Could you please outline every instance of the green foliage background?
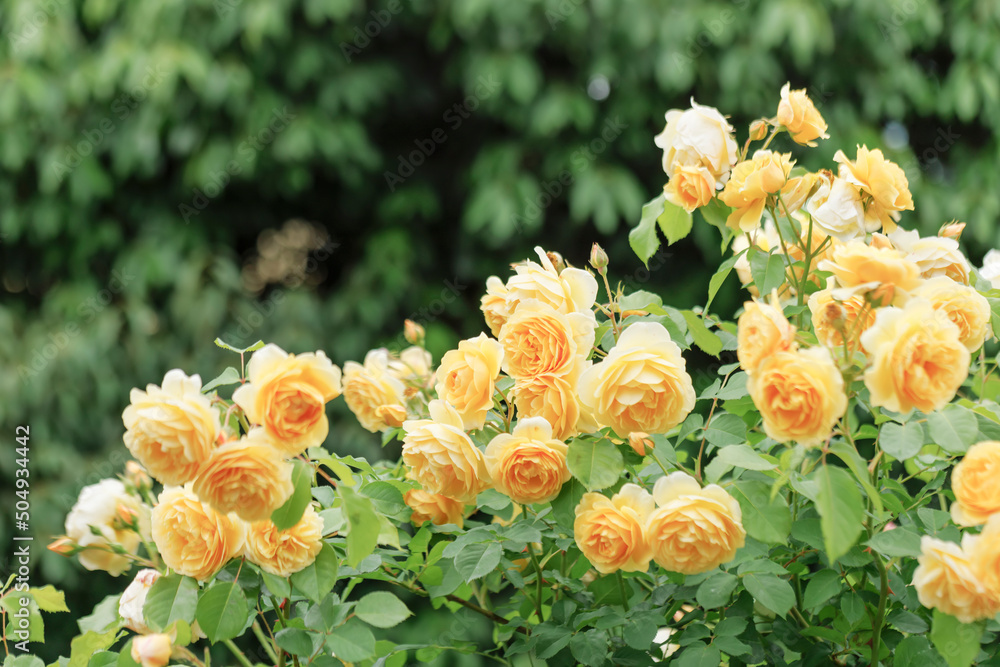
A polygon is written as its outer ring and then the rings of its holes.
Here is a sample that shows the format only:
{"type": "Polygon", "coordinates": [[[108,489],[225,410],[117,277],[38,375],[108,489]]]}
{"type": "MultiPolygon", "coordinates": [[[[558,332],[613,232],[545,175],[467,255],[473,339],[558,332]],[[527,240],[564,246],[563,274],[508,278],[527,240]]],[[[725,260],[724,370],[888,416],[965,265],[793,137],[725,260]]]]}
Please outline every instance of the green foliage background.
{"type": "MultiPolygon", "coordinates": [[[[0,8],[0,419],[9,445],[16,424],[31,425],[33,534],[38,535],[35,578],[68,589],[71,608],[85,614],[106,592],[125,585],[40,550],[48,535],[56,534],[80,487],[119,472],[125,460],[120,415],[131,387],[157,381],[173,366],[211,378],[233,361],[209,342],[269,303],[272,307],[247,337],[273,341],[294,352],[322,348],[340,365],[374,346],[399,344],[402,320],[409,316],[426,326],[434,355],[483,328],[477,305],[485,280],[540,244],[583,266],[592,241],[602,242],[612,258],[611,277],[633,280],[680,308],[703,302],[708,278],[720,261],[715,231],[700,227],[647,275],[627,246],[626,231],[665,180],[652,136],[662,128],[664,111],[695,99],[730,114],[742,137],[754,111],[776,108],[781,84],[808,88],[838,145],[878,145],[906,169],[917,208],[903,223],[929,232],[953,217],[970,223],[964,239],[974,261],[998,242],[995,220],[1000,210],[996,131],[1000,124],[1000,5],[990,0],[822,0],[517,0],[396,0],[386,3],[355,0],[7,0],[0,8]],[[292,218],[309,219],[327,230],[334,250],[317,266],[315,285],[249,294],[239,275],[261,232],[292,218]],[[441,129],[445,138],[402,183],[389,184],[385,176],[441,129]],[[240,169],[201,210],[191,208],[234,160],[240,169]],[[291,118],[272,141],[246,149],[277,113],[291,118]],[[599,76],[611,87],[605,100],[588,96],[588,84],[599,76]]],[[[362,432],[340,402],[330,445],[338,451],[380,456],[375,436],[362,432]]],[[[718,312],[731,314],[744,296],[730,283],[715,302],[718,312]]],[[[821,144],[804,165],[829,168],[833,150],[821,144]]],[[[0,475],[13,479],[13,445],[0,460],[0,475]]],[[[50,643],[58,649],[74,628],[50,628],[50,643]]],[[[0,515],[0,543],[10,545],[11,515],[0,515]]]]}

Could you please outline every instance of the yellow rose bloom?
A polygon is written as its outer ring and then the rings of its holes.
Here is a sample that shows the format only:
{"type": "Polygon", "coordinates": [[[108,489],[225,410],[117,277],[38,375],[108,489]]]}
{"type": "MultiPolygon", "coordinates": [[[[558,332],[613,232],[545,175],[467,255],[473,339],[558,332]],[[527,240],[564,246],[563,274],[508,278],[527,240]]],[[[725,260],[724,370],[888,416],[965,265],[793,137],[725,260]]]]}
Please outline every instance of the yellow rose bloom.
{"type": "Polygon", "coordinates": [[[918,558],[919,565],[914,572],[912,583],[917,592],[920,603],[924,606],[952,615],[965,624],[993,617],[1000,609],[1000,599],[993,595],[974,570],[968,554],[957,544],[924,535],[921,540],[921,554],[918,558]]]}
{"type": "Polygon", "coordinates": [[[420,483],[424,490],[433,493],[444,495],[464,503],[472,503],[480,492],[490,487],[490,479],[482,452],[475,446],[464,430],[462,419],[455,409],[442,400],[434,400],[429,404],[430,420],[409,420],[403,423],[404,436],[401,456],[409,468],[408,477],[420,483]]]}
{"type": "Polygon", "coordinates": [[[760,221],[769,197],[781,191],[786,184],[792,167],[790,154],[781,154],[768,150],[757,150],[751,159],[737,164],[733,171],[732,175],[719,197],[722,202],[734,209],[727,219],[727,225],[738,232],[750,232],[760,227],[760,221]]]}
{"type": "Polygon", "coordinates": [[[590,410],[599,423],[610,425],[619,435],[626,436],[629,432],[665,433],[684,420],[694,407],[695,395],[691,379],[686,370],[686,362],[665,328],[657,323],[640,322],[626,328],[613,349],[603,360],[583,371],[577,385],[581,403],[590,410]]]}
{"type": "Polygon", "coordinates": [[[798,348],[795,339],[796,330],[785,317],[776,293],[772,293],[771,303],[752,301],[745,302],[744,309],[738,320],[737,343],[737,354],[741,367],[748,375],[752,375],[767,357],[776,353],[798,348]]]}
{"type": "Polygon", "coordinates": [[[707,205],[715,195],[715,179],[708,169],[699,165],[677,165],[668,182],[663,188],[666,201],[676,206],[683,208],[690,213],[699,207],[707,205]]]}
{"type": "Polygon", "coordinates": [[[291,478],[292,466],[273,445],[262,428],[255,428],[240,440],[229,442],[215,449],[200,469],[199,475],[193,483],[193,491],[201,500],[217,511],[224,514],[232,512],[245,521],[257,521],[266,519],[288,499],[294,490],[291,478]]]}
{"type": "Polygon", "coordinates": [[[269,344],[253,353],[247,367],[247,382],[233,392],[233,401],[243,409],[251,423],[263,426],[272,443],[289,456],[295,456],[310,447],[322,444],[329,432],[329,424],[324,405],[341,394],[341,372],[322,351],[297,355],[289,354],[276,345],[269,344]]]}
{"type": "Polygon", "coordinates": [[[832,350],[840,350],[846,344],[848,351],[853,353],[858,347],[861,334],[871,327],[875,320],[876,309],[870,305],[862,294],[853,294],[841,299],[836,298],[834,289],[829,288],[812,293],[808,301],[813,327],[818,340],[832,350]]]}
{"type": "Polygon", "coordinates": [[[598,493],[585,493],[576,508],[573,533],[577,544],[583,554],[602,575],[618,571],[641,572],[646,571],[653,556],[653,550],[647,537],[646,524],[656,505],[650,494],[637,485],[629,483],[622,486],[621,490],[610,498],[598,493]]]}
{"type": "Polygon", "coordinates": [[[248,559],[265,571],[279,577],[286,577],[312,564],[323,547],[323,522],[313,507],[309,504],[300,520],[293,527],[280,531],[269,519],[248,525],[245,552],[248,559]]]}
{"type": "Polygon", "coordinates": [[[152,511],[152,538],[165,564],[178,573],[203,581],[209,579],[231,559],[237,556],[243,547],[245,536],[243,523],[237,519],[217,512],[200,501],[189,487],[168,487],[160,494],[158,503],[152,511]]]}
{"type": "Polygon", "coordinates": [[[380,348],[367,352],[363,365],[350,361],[344,364],[343,381],[343,391],[345,402],[363,427],[372,432],[382,431],[386,429],[400,426],[406,415],[405,402],[405,385],[388,371],[389,359],[387,350],[380,348]]]}
{"type": "Polygon", "coordinates": [[[926,299],[937,311],[942,313],[958,327],[960,340],[971,353],[978,350],[983,344],[990,331],[991,311],[988,300],[972,287],[959,283],[948,277],[939,276],[927,280],[914,290],[913,296],[926,299]]]}
{"type": "Polygon", "coordinates": [[[594,344],[595,328],[595,319],[581,313],[564,314],[541,302],[530,300],[522,301],[517,310],[502,327],[498,340],[503,347],[502,370],[515,379],[529,378],[542,374],[567,375],[588,355],[594,344]]]}
{"type": "Polygon", "coordinates": [[[512,389],[513,399],[519,418],[530,417],[542,417],[552,426],[554,438],[564,441],[580,433],[592,433],[598,430],[598,426],[589,409],[581,405],[575,386],[575,381],[579,373],[575,371],[567,376],[559,376],[548,374],[543,374],[517,381],[512,389]]]}
{"type": "Polygon", "coordinates": [[[438,368],[436,390],[439,398],[448,402],[460,415],[466,430],[480,429],[484,425],[487,413],[492,406],[496,379],[504,362],[504,347],[484,333],[475,338],[461,341],[457,349],[444,353],[438,368]]]}
{"type": "Polygon", "coordinates": [[[464,518],[464,503],[442,495],[430,493],[420,489],[411,489],[404,494],[404,501],[412,509],[411,520],[414,525],[418,527],[422,526],[425,522],[430,521],[435,525],[453,524],[462,529],[464,518]]]}
{"type": "Polygon", "coordinates": [[[970,264],[961,250],[958,241],[954,238],[939,236],[920,237],[917,231],[897,228],[888,235],[895,248],[906,253],[907,258],[917,264],[923,278],[943,276],[960,283],[968,285],[970,281],[970,264]]]}
{"type": "Polygon", "coordinates": [[[827,259],[819,262],[817,266],[820,270],[832,272],[841,287],[856,287],[871,283],[881,285],[875,293],[884,304],[892,303],[898,291],[910,292],[918,286],[922,280],[918,266],[906,257],[904,253],[896,249],[866,245],[863,241],[856,240],[845,243],[834,248],[827,259]]]}
{"type": "Polygon", "coordinates": [[[546,304],[563,313],[579,312],[584,313],[591,313],[598,293],[598,285],[594,276],[582,269],[568,268],[558,271],[545,251],[539,247],[535,247],[541,263],[526,261],[512,265],[516,274],[507,281],[506,307],[509,313],[514,314],[521,301],[536,300],[546,304]]]}
{"type": "Polygon", "coordinates": [[[684,574],[696,574],[708,571],[733,559],[738,549],[744,545],[746,533],[743,528],[741,509],[737,501],[718,485],[712,484],[702,488],[694,478],[682,472],[676,472],[658,480],[654,487],[653,495],[657,508],[648,516],[647,533],[655,562],[667,570],[684,574]]]}
{"type": "Polygon", "coordinates": [[[1000,442],[992,441],[982,441],[970,447],[962,459],[953,469],[951,484],[956,501],[951,505],[951,513],[954,522],[965,527],[984,524],[992,515],[1000,513],[1000,446],[1000,442]]]}
{"type": "Polygon", "coordinates": [[[566,461],[567,445],[553,437],[551,426],[544,418],[521,418],[511,433],[502,433],[493,438],[486,448],[485,457],[486,464],[496,489],[520,504],[544,503],[554,499],[559,493],[563,484],[571,477],[566,461]]]}
{"type": "Polygon", "coordinates": [[[820,174],[818,188],[806,204],[806,210],[810,215],[815,229],[823,232],[844,242],[864,237],[866,232],[877,231],[881,225],[876,219],[874,226],[869,226],[869,222],[865,217],[864,207],[860,191],[845,179],[833,176],[831,172],[823,170],[820,174]]]}
{"type": "MultiPolygon", "coordinates": [[[[823,181],[823,172],[815,173],[810,172],[796,177],[790,177],[781,191],[782,201],[790,213],[794,213],[803,207],[810,196],[820,185],[823,181]]],[[[784,214],[784,208],[781,208],[780,213],[784,214]]]]}
{"type": "Polygon", "coordinates": [[[700,166],[707,169],[713,180],[713,190],[724,185],[738,157],[738,146],[734,137],[734,129],[717,109],[697,104],[692,97],[690,109],[683,110],[675,109],[667,111],[665,115],[666,124],[663,130],[654,140],[655,144],[663,150],[662,163],[664,173],[672,178],[680,166],[700,166]]]}
{"type": "Polygon", "coordinates": [[[510,314],[506,303],[507,287],[497,276],[492,276],[487,279],[486,286],[486,292],[481,298],[481,308],[488,326],[493,336],[499,336],[500,331],[510,314]]]}
{"type": "Polygon", "coordinates": [[[967,534],[963,540],[963,547],[969,559],[974,574],[977,580],[982,582],[991,595],[1000,601],[1000,514],[994,514],[988,519],[984,528],[978,536],[971,536],[967,534]]]}
{"type": "Polygon", "coordinates": [[[970,352],[961,342],[959,328],[924,299],[910,299],[904,308],[892,307],[882,308],[877,311],[875,323],[861,335],[861,343],[868,354],[870,364],[864,375],[864,381],[870,392],[872,404],[905,414],[915,408],[927,413],[939,409],[951,400],[969,372],[970,352]]]}
{"type": "Polygon", "coordinates": [[[858,146],[856,161],[850,161],[842,151],[838,150],[833,159],[840,164],[839,175],[853,185],[859,188],[866,202],[865,211],[866,219],[870,221],[877,220],[888,233],[895,228],[899,210],[914,210],[913,202],[905,173],[899,166],[885,158],[881,150],[877,149],[869,151],[866,146],[858,146]]]}
{"type": "Polygon", "coordinates": [[[202,382],[199,375],[187,376],[177,368],[166,373],[161,387],[151,384],[145,390],[131,389],[130,404],[124,411],[122,416],[126,431],[123,437],[126,447],[151,475],[164,484],[173,485],[186,483],[196,476],[198,468],[207,457],[214,445],[221,428],[219,412],[212,407],[210,398],[201,393],[202,382]]]}
{"type": "Polygon", "coordinates": [[[786,128],[794,141],[799,144],[813,147],[817,145],[814,140],[818,138],[829,139],[827,132],[828,126],[807,94],[805,89],[791,90],[790,83],[785,83],[780,92],[781,99],[777,111],[777,122],[786,128]]]}
{"type": "Polygon", "coordinates": [[[830,436],[834,425],[846,411],[847,403],[842,376],[828,349],[823,346],[803,350],[780,352],[767,357],[747,383],[748,392],[760,412],[767,435],[778,442],[795,441],[805,445],[819,444],[830,436]]]}

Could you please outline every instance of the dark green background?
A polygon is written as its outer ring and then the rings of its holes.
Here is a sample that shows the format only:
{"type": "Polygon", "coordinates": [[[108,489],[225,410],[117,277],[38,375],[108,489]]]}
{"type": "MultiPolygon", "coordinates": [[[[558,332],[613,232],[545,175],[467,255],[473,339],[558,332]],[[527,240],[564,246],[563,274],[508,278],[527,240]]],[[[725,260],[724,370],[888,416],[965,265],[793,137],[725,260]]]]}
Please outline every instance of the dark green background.
{"type": "MultiPolygon", "coordinates": [[[[40,542],[57,532],[81,485],[119,473],[125,459],[120,415],[131,387],[157,381],[174,366],[212,378],[235,359],[210,343],[250,316],[260,323],[246,337],[276,342],[291,352],[324,349],[339,365],[379,345],[398,345],[403,318],[414,317],[426,327],[434,356],[484,328],[477,305],[487,275],[504,273],[538,243],[583,266],[593,240],[602,243],[612,258],[611,275],[660,292],[675,306],[703,302],[708,279],[720,260],[715,230],[702,224],[647,277],[627,245],[627,230],[665,181],[653,139],[668,108],[686,106],[690,97],[731,115],[743,141],[749,120],[775,114],[781,84],[806,87],[827,121],[832,138],[811,151],[778,141],[808,168],[829,167],[836,148],[879,147],[906,169],[917,207],[902,223],[929,232],[953,217],[970,223],[964,240],[974,262],[998,242],[995,222],[1000,205],[995,131],[1000,122],[1000,4],[987,0],[814,1],[486,0],[363,2],[356,0],[9,0],[0,6],[0,421],[3,425],[2,479],[13,480],[13,434],[17,424],[31,425],[33,530],[40,542]],[[300,286],[271,285],[257,295],[244,288],[240,269],[254,258],[258,235],[295,217],[326,231],[330,244],[300,286]],[[435,148],[401,184],[386,181],[417,143],[435,148]],[[281,130],[255,148],[247,138],[262,132],[276,114],[288,117],[281,130]],[[607,99],[593,99],[586,90],[596,76],[608,80],[607,99]]],[[[76,616],[123,583],[36,549],[34,580],[65,587],[76,616]]],[[[338,402],[329,447],[377,457],[377,438],[360,429],[338,402]]],[[[743,296],[729,283],[715,303],[719,313],[732,313],[743,296]]],[[[49,647],[65,652],[71,623],[51,623],[49,647]]],[[[0,542],[10,544],[12,510],[0,514],[0,542]]]]}

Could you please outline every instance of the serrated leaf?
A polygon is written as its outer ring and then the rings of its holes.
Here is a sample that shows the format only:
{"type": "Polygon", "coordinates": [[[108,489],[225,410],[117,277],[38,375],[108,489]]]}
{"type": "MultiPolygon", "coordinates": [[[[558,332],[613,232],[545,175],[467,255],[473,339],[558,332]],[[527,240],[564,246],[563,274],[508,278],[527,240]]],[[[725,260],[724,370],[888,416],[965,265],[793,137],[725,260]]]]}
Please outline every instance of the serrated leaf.
{"type": "Polygon", "coordinates": [[[372,553],[377,545],[380,523],[377,515],[374,510],[370,499],[360,495],[348,487],[340,487],[340,492],[343,502],[349,528],[347,539],[347,564],[353,568],[358,566],[366,557],[372,553]]]}
{"type": "Polygon", "coordinates": [[[30,588],[29,591],[40,609],[46,612],[68,612],[69,610],[66,605],[64,593],[55,589],[51,584],[40,588],[30,588]]]}
{"type": "Polygon", "coordinates": [[[721,571],[712,575],[700,584],[696,593],[696,599],[699,605],[707,609],[714,609],[727,605],[739,581],[737,576],[725,571],[721,571]]]}
{"type": "Polygon", "coordinates": [[[675,205],[664,199],[663,204],[663,211],[656,219],[658,225],[670,245],[688,236],[692,228],[692,214],[681,207],[675,205]]]}
{"type": "Polygon", "coordinates": [[[683,310],[682,314],[688,326],[688,330],[692,337],[695,344],[706,353],[717,358],[722,350],[723,343],[720,338],[708,330],[704,322],[702,317],[690,310],[683,310]]]}
{"type": "Polygon", "coordinates": [[[710,279],[707,300],[704,309],[708,313],[711,304],[718,291],[734,267],[737,260],[747,251],[743,250],[722,262],[719,267],[710,279]]]}
{"type": "Polygon", "coordinates": [[[292,481],[294,490],[291,496],[277,509],[271,514],[271,521],[278,530],[286,530],[296,525],[301,519],[312,497],[312,467],[307,463],[300,460],[293,460],[292,481]]]}
{"type": "Polygon", "coordinates": [[[876,551],[886,556],[893,557],[911,557],[915,558],[921,555],[921,536],[907,528],[898,527],[875,534],[866,544],[876,551]]]}
{"type": "Polygon", "coordinates": [[[106,632],[100,633],[89,631],[72,639],[70,649],[70,657],[67,663],[67,667],[87,667],[91,657],[97,652],[108,649],[117,639],[119,631],[117,627],[106,632]]]}
{"type": "Polygon", "coordinates": [[[743,517],[743,526],[750,537],[769,544],[786,544],[792,525],[792,517],[784,496],[780,494],[772,496],[770,487],[763,482],[755,480],[739,480],[732,486],[732,495],[739,502],[743,517]]]}
{"type": "Polygon", "coordinates": [[[370,629],[357,619],[349,619],[345,624],[331,631],[327,639],[327,646],[337,657],[346,662],[360,662],[370,658],[376,653],[375,639],[370,629]]]}
{"type": "Polygon", "coordinates": [[[319,603],[332,590],[337,580],[338,568],[338,559],[332,547],[328,544],[324,544],[315,561],[301,570],[292,574],[290,578],[292,583],[298,591],[314,602],[319,603]]]}
{"type": "Polygon", "coordinates": [[[207,393],[216,387],[236,384],[240,383],[241,379],[239,372],[235,367],[227,367],[221,374],[202,387],[202,393],[207,393]]]}
{"type": "Polygon", "coordinates": [[[983,621],[972,623],[962,623],[956,618],[935,609],[933,613],[933,619],[930,638],[935,647],[950,667],[969,667],[973,662],[980,649],[980,643],[985,625],[983,621]]]}
{"type": "Polygon", "coordinates": [[[234,582],[217,582],[204,592],[198,602],[196,618],[201,629],[212,642],[218,642],[238,636],[246,625],[249,611],[247,600],[240,585],[234,582]]]}
{"type": "Polygon", "coordinates": [[[852,476],[844,469],[823,463],[812,476],[818,485],[816,507],[820,515],[820,520],[827,556],[831,563],[841,556],[847,553],[856,542],[863,529],[864,509],[863,499],[852,476]]]}
{"type": "Polygon", "coordinates": [[[926,636],[910,636],[903,639],[896,647],[893,652],[893,667],[945,667],[947,664],[940,655],[931,645],[926,636]]]}
{"type": "Polygon", "coordinates": [[[570,443],[567,454],[567,465],[573,477],[580,481],[590,492],[606,488],[616,483],[624,469],[624,460],[622,454],[612,442],[605,438],[577,438],[570,443]]]}
{"type": "Polygon", "coordinates": [[[496,568],[500,561],[503,550],[499,542],[488,542],[466,545],[454,558],[454,564],[456,569],[467,582],[484,576],[496,568]]]}
{"type": "Polygon", "coordinates": [[[770,295],[772,290],[780,287],[785,281],[785,261],[781,252],[767,253],[751,246],[750,260],[752,280],[761,295],[770,295]]]}
{"type": "Polygon", "coordinates": [[[931,436],[936,444],[949,453],[954,454],[964,454],[973,443],[977,442],[978,430],[978,422],[974,413],[967,409],[956,405],[950,405],[941,410],[928,414],[927,419],[931,436]]]}
{"type": "Polygon", "coordinates": [[[301,628],[290,627],[282,629],[276,633],[274,638],[279,648],[295,656],[309,656],[314,652],[312,634],[301,628]]]}
{"type": "Polygon", "coordinates": [[[879,446],[887,454],[902,461],[908,460],[918,454],[924,443],[924,433],[919,423],[911,422],[904,424],[898,424],[894,422],[886,422],[881,427],[879,437],[879,446]]]}
{"type": "Polygon", "coordinates": [[[242,353],[253,352],[261,348],[266,344],[263,341],[259,340],[250,346],[242,349],[234,347],[226,343],[219,338],[215,338],[214,344],[219,347],[239,354],[242,353]]]}
{"type": "Polygon", "coordinates": [[[162,630],[178,619],[190,623],[194,621],[198,600],[198,582],[192,578],[176,574],[160,577],[153,585],[148,593],[144,604],[143,611],[147,624],[153,629],[162,630]]]}
{"type": "Polygon", "coordinates": [[[803,594],[802,605],[805,609],[812,609],[822,604],[839,593],[843,587],[839,573],[832,570],[821,570],[809,579],[803,594]]]}
{"type": "Polygon", "coordinates": [[[758,602],[783,618],[795,603],[795,594],[788,581],[773,574],[750,572],[743,577],[743,583],[747,590],[753,597],[758,602]]]}
{"type": "Polygon", "coordinates": [[[412,614],[405,604],[396,596],[384,591],[380,591],[367,594],[359,600],[354,609],[355,615],[363,621],[376,627],[383,628],[391,628],[402,622],[412,614]]]}

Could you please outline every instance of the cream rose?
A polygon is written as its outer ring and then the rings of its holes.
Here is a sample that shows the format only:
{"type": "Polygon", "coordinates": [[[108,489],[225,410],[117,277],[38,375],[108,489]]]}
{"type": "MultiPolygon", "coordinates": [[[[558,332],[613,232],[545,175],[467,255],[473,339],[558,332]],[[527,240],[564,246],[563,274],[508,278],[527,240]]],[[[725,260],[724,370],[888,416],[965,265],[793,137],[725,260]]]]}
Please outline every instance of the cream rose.
{"type": "Polygon", "coordinates": [[[563,313],[578,312],[593,315],[592,311],[598,291],[598,285],[594,276],[582,269],[568,268],[558,271],[545,251],[537,246],[535,250],[539,257],[541,263],[526,261],[513,265],[515,273],[507,282],[506,306],[509,314],[513,314],[521,301],[536,300],[551,306],[556,310],[563,313]]]}
{"type": "Polygon", "coordinates": [[[67,516],[65,523],[66,535],[83,549],[78,554],[79,561],[88,570],[103,570],[116,577],[131,567],[132,561],[125,555],[113,553],[113,546],[118,545],[130,554],[136,554],[141,543],[140,533],[148,536],[150,528],[149,509],[132,495],[128,494],[123,483],[115,479],[105,479],[98,483],[83,488],[78,499],[67,516]],[[122,523],[120,516],[122,508],[138,518],[139,533],[122,523]],[[93,533],[91,527],[99,531],[99,535],[93,533]]]}
{"type": "Polygon", "coordinates": [[[812,218],[814,226],[827,234],[845,242],[859,237],[863,237],[866,231],[876,231],[881,225],[877,224],[872,228],[868,228],[860,192],[857,188],[842,178],[833,176],[829,172],[825,172],[821,179],[819,187],[815,193],[806,203],[806,210],[812,218]]]}
{"type": "Polygon", "coordinates": [[[464,518],[464,503],[442,495],[430,493],[420,489],[411,489],[404,494],[404,501],[412,509],[411,520],[415,526],[419,527],[429,520],[435,525],[453,524],[459,528],[463,528],[464,518]]]}
{"type": "Polygon", "coordinates": [[[983,265],[980,271],[983,278],[990,281],[993,288],[1000,288],[1000,250],[992,249],[985,254],[983,261],[983,265]]]}
{"type": "Polygon", "coordinates": [[[502,433],[494,437],[486,448],[485,461],[496,489],[520,504],[548,503],[558,495],[563,484],[571,477],[566,461],[567,445],[553,437],[551,426],[544,418],[521,418],[511,433],[502,433]]]}
{"type": "Polygon", "coordinates": [[[429,404],[430,420],[410,420],[403,423],[404,436],[401,456],[409,469],[408,477],[417,481],[427,492],[441,494],[462,502],[473,502],[478,494],[490,486],[490,479],[482,452],[475,446],[464,430],[462,419],[455,409],[442,400],[434,400],[429,404]]]}
{"type": "Polygon", "coordinates": [[[794,141],[799,144],[816,147],[815,139],[819,138],[828,139],[827,125],[812,101],[807,95],[805,89],[794,90],[790,89],[790,83],[785,83],[780,92],[780,100],[777,111],[777,122],[786,128],[794,141]]]}
{"type": "Polygon", "coordinates": [[[847,403],[842,375],[834,362],[828,349],[823,346],[803,350],[779,352],[767,357],[747,381],[748,392],[761,414],[766,434],[778,442],[795,441],[805,445],[816,445],[829,438],[836,422],[846,411],[847,403]]]}
{"type": "Polygon", "coordinates": [[[139,571],[133,580],[126,588],[119,601],[119,613],[125,627],[137,633],[143,634],[149,632],[150,628],[146,625],[143,610],[147,595],[152,586],[161,575],[157,570],[147,568],[139,571]]]}
{"type": "Polygon", "coordinates": [[[682,472],[675,472],[658,480],[652,494],[658,508],[648,516],[647,534],[653,553],[653,558],[663,569],[684,574],[696,574],[710,570],[733,559],[738,549],[744,545],[745,536],[740,505],[723,489],[714,483],[702,489],[694,478],[682,472]]]}
{"type": "Polygon", "coordinates": [[[905,174],[899,166],[885,158],[881,150],[877,149],[869,151],[866,146],[858,146],[856,161],[850,161],[842,151],[838,150],[833,159],[840,164],[839,175],[853,185],[859,188],[865,202],[866,227],[874,226],[877,222],[888,232],[894,230],[900,210],[913,210],[913,202],[905,174]]]}
{"type": "Polygon", "coordinates": [[[305,568],[314,562],[323,546],[323,522],[314,508],[310,505],[306,509],[301,518],[293,527],[281,531],[269,520],[260,521],[249,525],[247,529],[245,551],[247,558],[268,573],[281,577],[286,577],[305,568]]]}
{"type": "Polygon", "coordinates": [[[201,393],[202,382],[199,375],[187,376],[177,368],[166,373],[161,387],[151,384],[145,390],[131,389],[130,404],[124,411],[122,417],[126,431],[123,437],[125,445],[136,459],[143,464],[150,474],[164,484],[173,485],[186,483],[196,476],[198,468],[210,452],[221,429],[219,412],[212,407],[211,399],[201,393]]]}
{"type": "Polygon", "coordinates": [[[405,384],[411,384],[420,385],[432,375],[432,355],[422,347],[414,345],[407,348],[400,352],[398,357],[390,358],[388,362],[388,372],[393,376],[405,384]]]}
{"type": "Polygon", "coordinates": [[[405,384],[388,372],[389,357],[386,349],[380,348],[369,351],[366,355],[363,365],[350,361],[344,364],[343,383],[343,392],[345,401],[363,427],[372,432],[376,432],[400,426],[406,415],[405,402],[405,384]]]}
{"type": "Polygon", "coordinates": [[[934,608],[951,615],[965,624],[992,617],[1000,610],[1000,600],[988,589],[974,570],[967,553],[957,544],[924,535],[921,540],[921,554],[918,558],[919,565],[914,572],[912,582],[921,604],[929,608],[934,608]]]}
{"type": "MultiPolygon", "coordinates": [[[[574,373],[567,376],[543,374],[515,382],[512,393],[519,418],[530,417],[542,417],[552,426],[554,438],[564,441],[580,433],[592,433],[598,430],[598,425],[589,408],[581,405],[575,386],[575,382],[578,375],[574,373]]],[[[583,366],[589,367],[589,362],[583,366]]]]}
{"type": "Polygon", "coordinates": [[[600,573],[607,574],[618,571],[643,572],[647,570],[654,553],[647,536],[646,524],[655,507],[654,500],[650,494],[637,485],[629,483],[622,486],[621,490],[610,498],[598,493],[585,493],[576,508],[573,533],[577,544],[583,554],[600,573]]]}
{"type": "Polygon", "coordinates": [[[171,655],[173,650],[171,637],[166,634],[159,633],[134,637],[132,641],[131,654],[132,660],[138,663],[143,667],[164,667],[169,664],[171,655]]]}
{"type": "Polygon", "coordinates": [[[983,441],[971,446],[962,459],[953,469],[951,484],[956,499],[951,508],[952,519],[959,525],[968,526],[980,525],[987,522],[991,516],[1000,513],[1000,442],[992,441],[983,441]]]}
{"type": "Polygon", "coordinates": [[[581,313],[564,314],[541,302],[531,300],[522,302],[517,310],[507,321],[501,330],[498,340],[503,347],[502,370],[516,379],[529,378],[542,374],[567,375],[587,357],[594,344],[595,320],[581,313]]]}
{"type": "Polygon", "coordinates": [[[942,313],[959,328],[961,343],[971,352],[978,350],[983,344],[990,331],[991,310],[988,300],[972,287],[959,283],[948,277],[940,276],[925,281],[913,291],[913,296],[926,299],[937,311],[942,313]]]}
{"type": "Polygon", "coordinates": [[[329,433],[329,424],[324,405],[341,394],[341,371],[321,352],[291,355],[272,343],[253,353],[247,367],[248,382],[234,391],[232,400],[243,409],[251,423],[262,425],[271,441],[288,456],[294,456],[313,446],[321,445],[329,433]]]}
{"type": "Polygon", "coordinates": [[[905,252],[907,257],[917,265],[923,278],[943,276],[960,283],[968,285],[970,281],[970,264],[962,252],[956,239],[940,236],[932,236],[921,238],[916,230],[904,230],[898,227],[888,235],[896,249],[905,252]]]}
{"type": "Polygon", "coordinates": [[[868,354],[870,364],[864,375],[864,381],[870,392],[872,404],[905,414],[915,408],[927,413],[939,409],[951,400],[968,374],[970,353],[960,340],[960,331],[946,316],[934,310],[929,301],[914,298],[908,301],[904,308],[888,307],[877,310],[875,323],[861,335],[861,343],[868,354]]]}
{"type": "Polygon", "coordinates": [[[203,581],[209,579],[231,559],[239,555],[244,543],[244,523],[234,517],[219,513],[202,503],[188,487],[168,487],[160,494],[159,501],[152,513],[152,538],[165,564],[176,572],[203,581]]]}
{"type": "Polygon", "coordinates": [[[486,292],[481,298],[481,309],[488,327],[494,336],[498,336],[500,331],[510,314],[506,303],[507,293],[507,288],[501,279],[496,276],[490,276],[486,283],[486,292]]]}
{"type": "Polygon", "coordinates": [[[461,341],[457,349],[444,353],[438,368],[436,390],[439,397],[449,403],[460,414],[465,430],[481,429],[484,425],[487,413],[492,406],[496,379],[504,362],[504,349],[500,342],[491,339],[484,333],[475,338],[461,341]]]}
{"type": "Polygon", "coordinates": [[[744,311],[738,319],[737,344],[737,354],[741,367],[748,375],[752,375],[766,358],[772,354],[798,348],[795,339],[796,329],[786,319],[775,292],[770,303],[755,301],[744,302],[744,311]]]}
{"type": "Polygon", "coordinates": [[[620,435],[627,436],[629,432],[665,433],[685,419],[694,407],[695,395],[691,379],[686,370],[686,363],[678,347],[671,339],[666,329],[660,323],[635,323],[624,330],[612,351],[600,362],[593,365],[582,373],[577,385],[581,403],[590,410],[598,422],[609,425],[620,435]]]}
{"type": "Polygon", "coordinates": [[[654,140],[656,145],[663,150],[662,164],[664,172],[671,178],[679,166],[702,166],[710,172],[714,182],[714,189],[722,188],[728,178],[733,165],[737,162],[738,146],[734,138],[734,129],[716,108],[696,104],[692,97],[691,108],[683,111],[676,109],[668,111],[665,116],[666,124],[663,130],[654,140]]]}
{"type": "Polygon", "coordinates": [[[226,443],[213,451],[200,470],[199,475],[193,484],[193,491],[201,500],[217,511],[224,514],[232,512],[245,521],[257,521],[266,519],[288,499],[294,490],[291,478],[292,466],[274,446],[263,428],[255,428],[240,440],[226,443]]]}

